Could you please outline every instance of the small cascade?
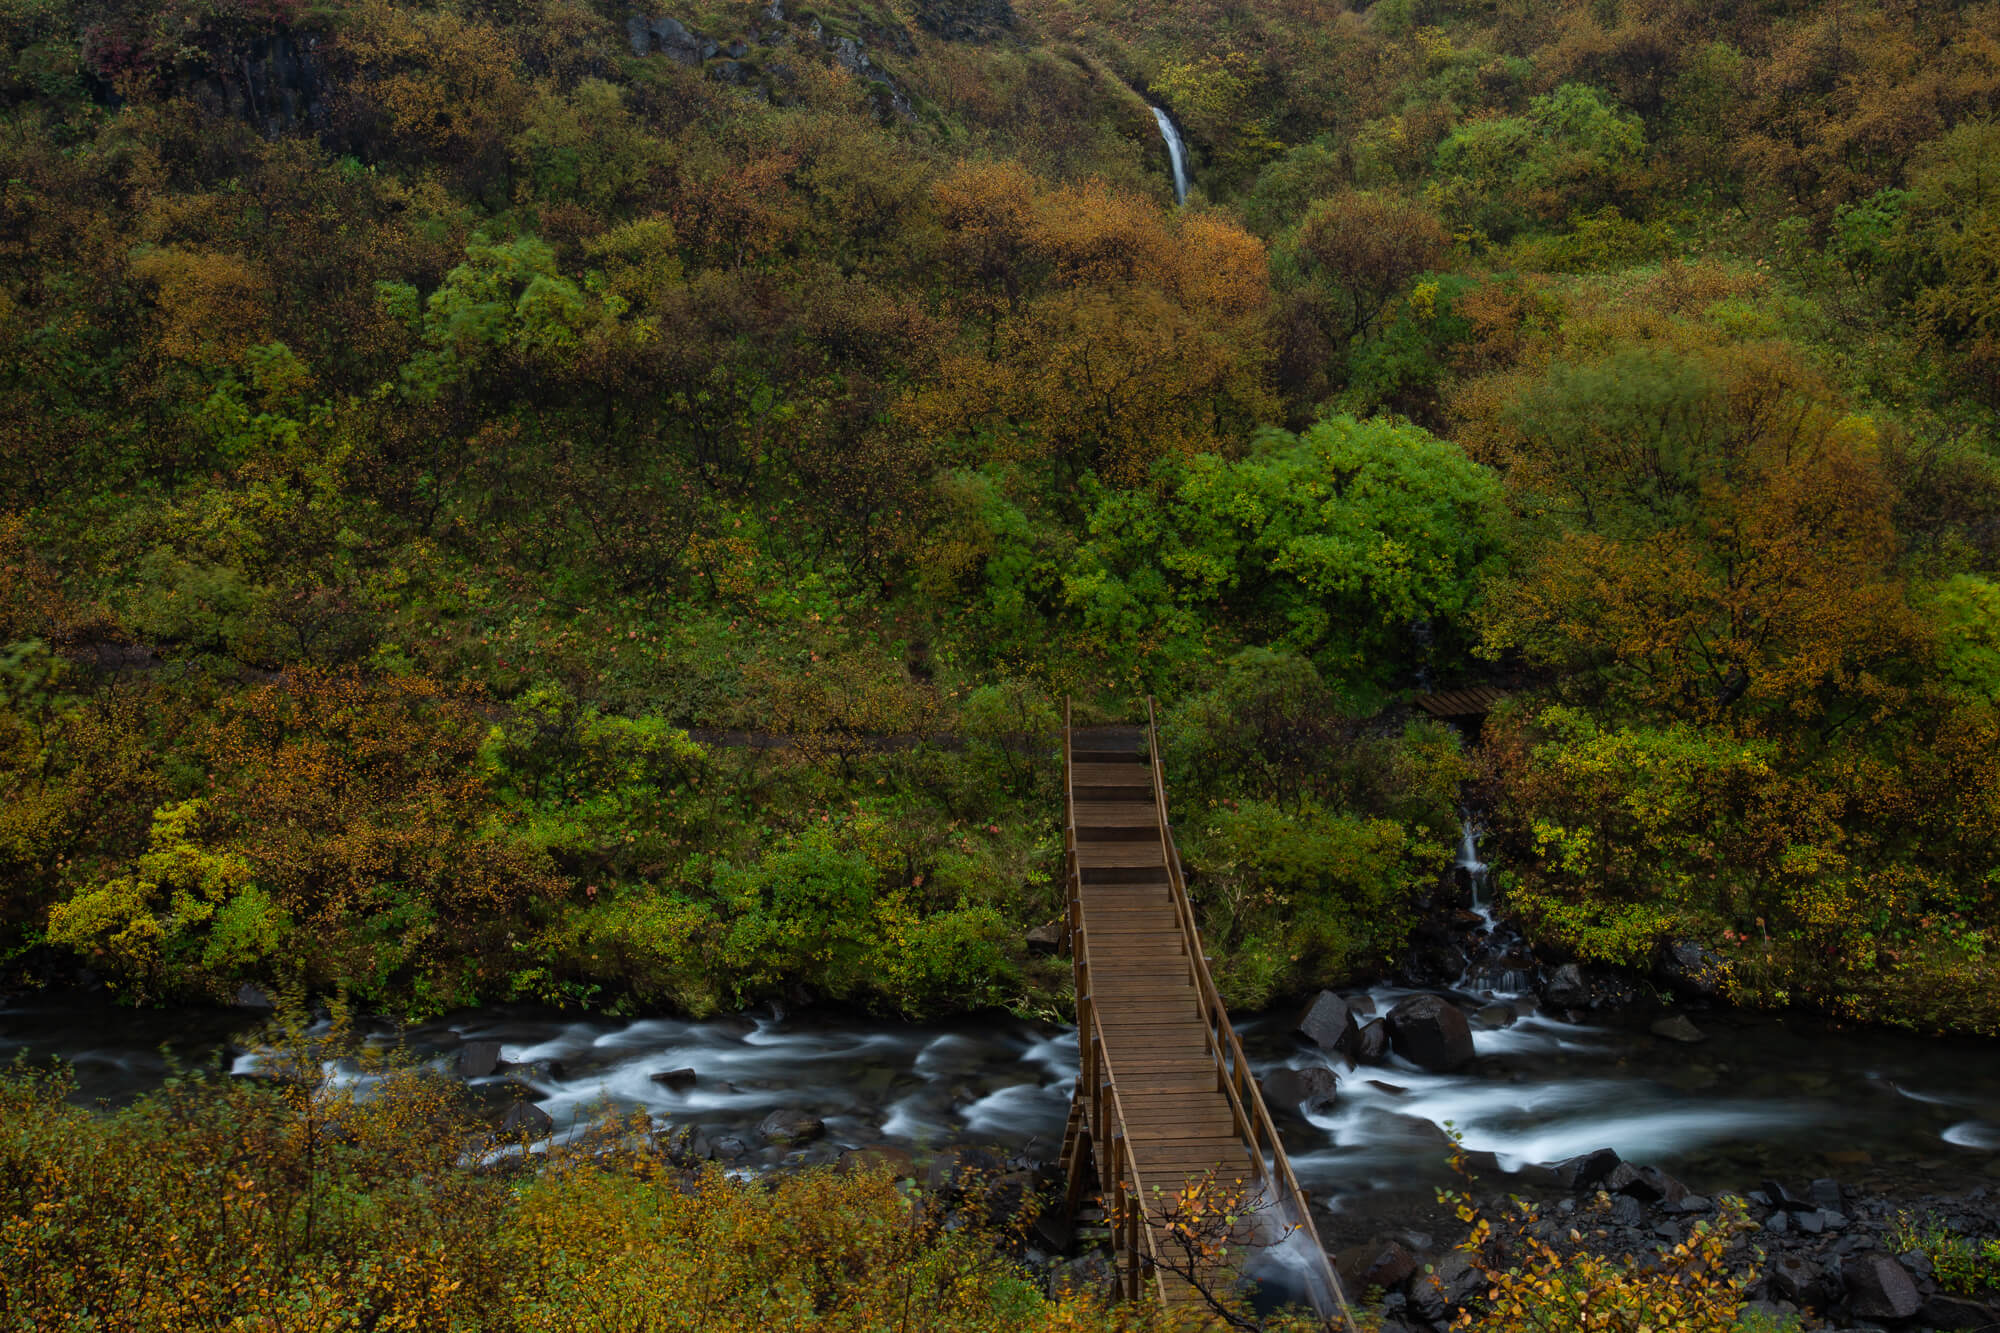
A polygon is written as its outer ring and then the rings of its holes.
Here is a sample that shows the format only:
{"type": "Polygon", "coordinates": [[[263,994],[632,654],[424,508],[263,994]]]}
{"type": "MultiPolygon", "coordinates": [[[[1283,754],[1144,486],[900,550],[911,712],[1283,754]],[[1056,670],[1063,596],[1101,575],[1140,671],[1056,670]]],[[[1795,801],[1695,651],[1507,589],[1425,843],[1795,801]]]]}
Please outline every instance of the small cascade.
{"type": "Polygon", "coordinates": [[[1460,813],[1461,825],[1461,836],[1456,867],[1465,873],[1470,887],[1472,909],[1487,919],[1489,928],[1493,920],[1490,903],[1488,866],[1479,857],[1478,840],[1484,831],[1471,811],[1463,808],[1460,813]]]}
{"type": "Polygon", "coordinates": [[[1185,204],[1189,181],[1185,146],[1179,132],[1169,115],[1161,107],[1151,107],[1170,155],[1177,204],[1185,204]]]}

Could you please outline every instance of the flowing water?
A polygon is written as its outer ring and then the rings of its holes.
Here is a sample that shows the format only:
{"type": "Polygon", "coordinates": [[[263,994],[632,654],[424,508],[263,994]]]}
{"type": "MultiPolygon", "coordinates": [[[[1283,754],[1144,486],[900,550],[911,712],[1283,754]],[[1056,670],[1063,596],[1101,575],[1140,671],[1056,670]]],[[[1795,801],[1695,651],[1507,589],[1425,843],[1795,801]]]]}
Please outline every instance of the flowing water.
{"type": "Polygon", "coordinates": [[[1169,152],[1177,204],[1185,204],[1189,183],[1185,146],[1178,129],[1166,111],[1158,107],[1151,107],[1169,152]]]}

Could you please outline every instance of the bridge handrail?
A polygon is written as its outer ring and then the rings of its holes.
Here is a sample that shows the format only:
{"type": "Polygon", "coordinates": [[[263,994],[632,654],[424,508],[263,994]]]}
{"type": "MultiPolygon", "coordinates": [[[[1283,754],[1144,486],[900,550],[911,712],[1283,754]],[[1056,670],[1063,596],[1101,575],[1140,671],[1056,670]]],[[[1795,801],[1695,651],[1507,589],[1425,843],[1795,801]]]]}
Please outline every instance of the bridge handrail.
{"type": "Polygon", "coordinates": [[[1145,1218],[1145,1187],[1132,1151],[1124,1108],[1094,1001],[1077,850],[1073,768],[1071,760],[1071,706],[1067,697],[1064,704],[1063,752],[1067,921],[1075,982],[1080,1052],[1079,1086],[1088,1089],[1089,1129],[1093,1145],[1104,1149],[1110,1172],[1112,1196],[1107,1213],[1114,1227],[1126,1233],[1122,1241],[1114,1240],[1114,1251],[1127,1259],[1127,1270],[1118,1277],[1125,1298],[1137,1299],[1142,1279],[1141,1251],[1147,1258],[1154,1294],[1164,1306],[1166,1298],[1156,1239],[1145,1218]]]}
{"type": "MultiPolygon", "coordinates": [[[[1342,1289],[1316,1233],[1304,1192],[1299,1184],[1226,1009],[1215,986],[1203,950],[1168,813],[1162,751],[1159,739],[1154,698],[1147,696],[1147,742],[1168,882],[1191,974],[1202,1010],[1220,1085],[1227,1094],[1240,1133],[1249,1142],[1259,1178],[1272,1184],[1263,1151],[1267,1145],[1276,1166],[1276,1184],[1311,1252],[1314,1283],[1314,1305],[1322,1317],[1332,1319],[1328,1304],[1336,1308],[1349,1329],[1356,1327],[1342,1289]]],[[[1065,762],[1069,752],[1065,730],[1065,762]]]]}

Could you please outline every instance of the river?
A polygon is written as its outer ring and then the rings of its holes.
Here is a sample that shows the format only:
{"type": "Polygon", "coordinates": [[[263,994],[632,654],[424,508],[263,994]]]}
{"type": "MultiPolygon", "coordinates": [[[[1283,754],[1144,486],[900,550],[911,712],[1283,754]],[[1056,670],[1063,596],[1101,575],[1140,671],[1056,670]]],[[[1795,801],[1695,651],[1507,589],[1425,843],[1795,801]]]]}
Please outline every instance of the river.
{"type": "MultiPolygon", "coordinates": [[[[1638,1023],[1567,1023],[1541,1015],[1529,995],[1498,998],[1515,1021],[1474,1031],[1478,1059],[1461,1074],[1428,1074],[1398,1060],[1351,1070],[1292,1039],[1293,1008],[1244,1020],[1239,1030],[1261,1069],[1328,1061],[1341,1071],[1338,1105],[1309,1119],[1274,1107],[1300,1180],[1329,1212],[1320,1229],[1328,1243],[1434,1215],[1433,1187],[1449,1182],[1442,1125],[1454,1124],[1471,1150],[1494,1152],[1505,1169],[1611,1146],[1627,1159],[1665,1166],[1698,1191],[1751,1189],[1765,1176],[1799,1182],[1830,1174],[1867,1191],[1914,1195],[2000,1178],[2000,1046],[1725,1011],[1694,1015],[1708,1039],[1695,1046],[1661,1040],[1638,1023]]],[[[889,1143],[919,1149],[969,1141],[1053,1158],[1059,1147],[1076,1056],[1075,1033],[997,1015],[922,1026],[830,1014],[754,1014],[708,1022],[582,1017],[525,1008],[486,1008],[404,1028],[374,1027],[372,1041],[402,1041],[413,1055],[449,1066],[462,1040],[493,1039],[561,1133],[588,1124],[605,1104],[700,1126],[713,1142],[739,1141],[738,1167],[755,1170],[787,1159],[758,1138],[756,1124],[775,1107],[801,1107],[824,1117],[828,1133],[802,1160],[826,1160],[844,1147],[889,1143]],[[677,1092],[651,1076],[686,1067],[697,1071],[694,1086],[677,1092]]],[[[62,1056],[76,1068],[79,1100],[118,1103],[159,1084],[171,1065],[220,1059],[239,1073],[254,1072],[261,1056],[234,1043],[254,1021],[238,1011],[130,1010],[95,1001],[29,997],[0,1007],[0,1058],[62,1056]]],[[[1379,1012],[1410,991],[1383,987],[1369,993],[1379,1012]]],[[[1484,1023],[1502,1019],[1485,995],[1484,1023]]]]}

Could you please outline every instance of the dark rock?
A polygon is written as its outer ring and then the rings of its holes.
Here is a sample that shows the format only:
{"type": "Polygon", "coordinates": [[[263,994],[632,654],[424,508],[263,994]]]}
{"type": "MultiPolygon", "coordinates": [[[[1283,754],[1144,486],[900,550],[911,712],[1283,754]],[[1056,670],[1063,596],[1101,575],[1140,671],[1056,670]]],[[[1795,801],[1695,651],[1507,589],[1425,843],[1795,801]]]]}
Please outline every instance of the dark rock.
{"type": "Polygon", "coordinates": [[[1325,1050],[1348,1052],[1353,1049],[1358,1035],[1358,1025],[1354,1014],[1345,1000],[1329,991],[1322,991],[1310,1003],[1295,1025],[1294,1033],[1325,1050]]]}
{"type": "Polygon", "coordinates": [[[1720,997],[1722,982],[1727,973],[1727,961],[1696,942],[1683,940],[1665,946],[1657,958],[1653,969],[1655,977],[1683,1000],[1714,1001],[1720,997]]]}
{"type": "Polygon", "coordinates": [[[272,1012],[275,1008],[275,1004],[271,996],[262,987],[245,982],[239,989],[233,1002],[236,1008],[260,1012],[272,1012]]]}
{"type": "Polygon", "coordinates": [[[1005,1163],[992,1152],[977,1147],[953,1147],[940,1153],[931,1160],[925,1176],[926,1187],[930,1192],[952,1198],[960,1197],[977,1186],[994,1180],[1005,1171],[1005,1163]]]}
{"type": "Polygon", "coordinates": [[[1765,1221],[1762,1228],[1764,1232],[1773,1235],[1785,1235],[1791,1230],[1790,1222],[1791,1214],[1781,1210],[1773,1212],[1765,1221]]]}
{"type": "Polygon", "coordinates": [[[834,1168],[840,1174],[862,1171],[887,1170],[896,1179],[914,1179],[916,1175],[915,1159],[907,1149],[891,1145],[873,1145],[843,1151],[834,1168]]]}
{"type": "Polygon", "coordinates": [[[1480,1008],[1472,1017],[1472,1025],[1482,1030],[1495,1030],[1511,1026],[1516,1020],[1516,1016],[1511,1006],[1499,1003],[1493,1003],[1480,1008]]]}
{"type": "Polygon", "coordinates": [[[512,1138],[526,1137],[531,1138],[545,1137],[554,1131],[554,1123],[548,1113],[532,1103],[520,1102],[511,1107],[501,1122],[500,1133],[504,1136],[512,1138]]]}
{"type": "Polygon", "coordinates": [[[1842,1189],[1838,1182],[1829,1178],[1820,1178],[1812,1181],[1807,1191],[1813,1203],[1822,1210],[1833,1212],[1840,1211],[1844,1203],[1842,1189]]]}
{"type": "Polygon", "coordinates": [[[705,40],[674,19],[665,17],[650,19],[635,16],[627,21],[628,40],[635,54],[642,56],[658,52],[684,64],[698,64],[702,60],[705,40]]]}
{"type": "Polygon", "coordinates": [[[1675,1204],[1668,1205],[1672,1210],[1685,1214],[1689,1214],[1709,1211],[1714,1206],[1708,1197],[1695,1194],[1686,1194],[1675,1204]]]}
{"type": "Polygon", "coordinates": [[[723,1162],[731,1162],[739,1160],[750,1152],[749,1145],[739,1137],[731,1135],[721,1137],[713,1141],[712,1150],[715,1160],[723,1162]]]}
{"type": "Polygon", "coordinates": [[[1892,1258],[1879,1253],[1850,1255],[1843,1263],[1842,1276],[1853,1314],[1866,1319],[1907,1319],[1917,1314],[1923,1305],[1923,1300],[1907,1271],[1892,1258]]]}
{"type": "Polygon", "coordinates": [[[1646,1186],[1637,1168],[1631,1164],[1621,1161],[1597,1183],[1597,1188],[1613,1194],[1637,1194],[1642,1200],[1649,1201],[1644,1194],[1646,1186]]]}
{"type": "Polygon", "coordinates": [[[1706,1040],[1706,1035],[1696,1028],[1686,1016],[1678,1014],[1655,1020],[1649,1029],[1653,1035],[1673,1041],[1691,1044],[1706,1040]]]}
{"type": "Polygon", "coordinates": [[[759,1125],[758,1132],[769,1142],[782,1146],[793,1146],[813,1141],[823,1136],[825,1129],[824,1121],[814,1114],[794,1108],[780,1108],[769,1113],[759,1125]]]}
{"type": "Polygon", "coordinates": [[[487,1077],[497,1073],[504,1063],[501,1057],[501,1043],[493,1040],[475,1040],[463,1043],[457,1053],[457,1070],[460,1078],[471,1079],[487,1077]]]}
{"type": "Polygon", "coordinates": [[[651,1081],[664,1085],[675,1091],[683,1091],[696,1085],[698,1078],[697,1071],[690,1067],[685,1067],[673,1070],[657,1072],[651,1075],[651,1081]]]}
{"type": "Polygon", "coordinates": [[[1819,1266],[1803,1256],[1787,1254],[1773,1260],[1766,1274],[1770,1292],[1798,1305],[1819,1308],[1828,1303],[1828,1277],[1819,1266]]]}
{"type": "Polygon", "coordinates": [[[1760,1192],[1767,1206],[1783,1209],[1794,1213],[1812,1210],[1815,1206],[1810,1200],[1793,1193],[1780,1183],[1774,1180],[1764,1180],[1760,1192]]]}
{"type": "Polygon", "coordinates": [[[1484,1275],[1465,1253],[1454,1250],[1409,1279],[1408,1298],[1410,1306],[1415,1312],[1433,1323],[1443,1323],[1450,1314],[1476,1295],[1485,1285],[1484,1275]]]}
{"type": "Polygon", "coordinates": [[[1613,1199],[1609,1215],[1613,1224],[1623,1227],[1634,1228],[1642,1226],[1645,1220],[1645,1207],[1639,1200],[1629,1195],[1620,1195],[1613,1199]]]}
{"type": "Polygon", "coordinates": [[[691,1167],[712,1159],[716,1154],[714,1146],[698,1126],[684,1125],[675,1128],[657,1140],[661,1152],[674,1166],[691,1167]]]}
{"type": "Polygon", "coordinates": [[[1809,1209],[1792,1215],[1794,1222],[1798,1230],[1804,1234],[1813,1235],[1821,1235],[1827,1228],[1827,1216],[1823,1211],[1816,1209],[1809,1209]]]}
{"type": "Polygon", "coordinates": [[[1322,1066],[1310,1066],[1303,1069],[1278,1069],[1262,1080],[1262,1092],[1267,1105],[1274,1105],[1308,1114],[1324,1113],[1335,1106],[1337,1094],[1337,1076],[1333,1070],[1322,1066]]]}
{"type": "Polygon", "coordinates": [[[1454,1005],[1436,995],[1419,995],[1404,1000],[1391,1009],[1386,1019],[1392,1046],[1396,1053],[1422,1068],[1435,1072],[1449,1072],[1462,1068],[1473,1060],[1475,1052],[1469,1027],[1464,1016],[1454,1005]]]}
{"type": "Polygon", "coordinates": [[[1031,954],[1046,956],[1054,955],[1060,952],[1066,940],[1066,924],[1061,918],[1028,930],[1025,935],[1026,946],[1031,954]]]}
{"type": "Polygon", "coordinates": [[[1926,1298],[1921,1310],[1922,1324],[1928,1328],[1946,1330],[1991,1330],[2000,1327],[2000,1306],[1985,1304],[1972,1300],[1940,1294],[1934,1294],[1926,1298]]]}
{"type": "Polygon", "coordinates": [[[1399,1286],[1414,1274],[1418,1266],[1417,1258],[1403,1244],[1390,1240],[1357,1245],[1344,1250],[1335,1258],[1335,1267],[1347,1292],[1361,1293],[1372,1287],[1388,1291],[1399,1286]]]}
{"type": "Polygon", "coordinates": [[[1615,1151],[1607,1148],[1576,1156],[1556,1165],[1554,1169],[1558,1180],[1566,1188],[1579,1192],[1594,1188],[1620,1164],[1621,1160],[1615,1151]]]}
{"type": "Polygon", "coordinates": [[[1367,1085],[1391,1096],[1404,1096],[1409,1090],[1403,1087],[1378,1080],[1371,1079],[1367,1081],[1367,1085]]]}
{"type": "Polygon", "coordinates": [[[740,62],[733,60],[720,60],[710,66],[709,71],[711,76],[722,82],[732,84],[742,84],[748,77],[747,67],[740,62]]]}
{"type": "Polygon", "coordinates": [[[1638,1180],[1625,1191],[1647,1202],[1659,1203],[1671,1210],[1688,1196],[1686,1186],[1667,1173],[1654,1166],[1637,1167],[1638,1180]]]}
{"type": "Polygon", "coordinates": [[[564,1067],[561,1062],[553,1059],[543,1059],[523,1063],[503,1062],[504,1071],[511,1078],[527,1084],[558,1082],[564,1077],[564,1067]]]}
{"type": "Polygon", "coordinates": [[[1381,1062],[1388,1055],[1389,1043],[1388,1030],[1385,1022],[1379,1019],[1368,1022],[1359,1028],[1351,1055],[1358,1063],[1372,1064],[1381,1062]]]}
{"type": "Polygon", "coordinates": [[[1417,987],[1452,985],[1468,968],[1469,958],[1461,943],[1453,938],[1418,938],[1398,969],[1398,975],[1405,984],[1417,987]]]}

